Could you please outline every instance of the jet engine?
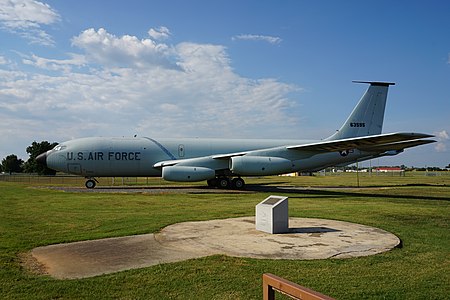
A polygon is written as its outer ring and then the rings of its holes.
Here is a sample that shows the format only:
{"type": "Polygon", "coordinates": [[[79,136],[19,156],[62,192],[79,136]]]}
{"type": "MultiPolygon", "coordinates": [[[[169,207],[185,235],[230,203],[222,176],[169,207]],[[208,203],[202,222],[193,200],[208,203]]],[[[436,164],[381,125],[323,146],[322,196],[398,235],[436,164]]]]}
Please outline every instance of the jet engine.
{"type": "Polygon", "coordinates": [[[180,166],[168,166],[162,168],[162,178],[168,181],[189,182],[193,182],[207,180],[215,178],[215,172],[213,169],[202,167],[180,166]]]}
{"type": "Polygon", "coordinates": [[[230,170],[234,173],[240,175],[254,176],[263,175],[273,175],[287,173],[292,172],[293,162],[285,158],[275,157],[251,156],[238,156],[236,157],[232,157],[230,163],[230,170]]]}

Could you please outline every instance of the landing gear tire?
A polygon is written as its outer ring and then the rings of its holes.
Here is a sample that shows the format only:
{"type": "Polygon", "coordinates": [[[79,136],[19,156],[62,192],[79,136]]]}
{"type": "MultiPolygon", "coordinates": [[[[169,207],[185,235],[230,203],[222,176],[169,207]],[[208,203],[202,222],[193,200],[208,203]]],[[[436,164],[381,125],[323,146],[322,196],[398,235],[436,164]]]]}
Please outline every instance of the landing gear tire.
{"type": "Polygon", "coordinates": [[[231,183],[233,189],[243,189],[245,186],[245,181],[241,178],[234,178],[231,183]]]}
{"type": "Polygon", "coordinates": [[[96,184],[96,181],[91,179],[90,179],[88,180],[87,180],[85,184],[86,188],[91,189],[95,188],[96,184]]]}
{"type": "Polygon", "coordinates": [[[230,187],[231,184],[229,179],[225,177],[221,178],[218,178],[217,182],[217,186],[222,189],[226,189],[230,187]]]}

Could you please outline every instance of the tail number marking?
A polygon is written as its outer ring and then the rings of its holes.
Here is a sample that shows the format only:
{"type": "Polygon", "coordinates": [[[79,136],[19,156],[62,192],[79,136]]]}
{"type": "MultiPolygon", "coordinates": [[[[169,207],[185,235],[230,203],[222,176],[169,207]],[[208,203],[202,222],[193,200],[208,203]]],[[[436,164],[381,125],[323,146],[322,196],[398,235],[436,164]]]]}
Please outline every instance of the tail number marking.
{"type": "Polygon", "coordinates": [[[350,127],[364,127],[367,125],[363,122],[351,122],[350,125],[350,127]]]}

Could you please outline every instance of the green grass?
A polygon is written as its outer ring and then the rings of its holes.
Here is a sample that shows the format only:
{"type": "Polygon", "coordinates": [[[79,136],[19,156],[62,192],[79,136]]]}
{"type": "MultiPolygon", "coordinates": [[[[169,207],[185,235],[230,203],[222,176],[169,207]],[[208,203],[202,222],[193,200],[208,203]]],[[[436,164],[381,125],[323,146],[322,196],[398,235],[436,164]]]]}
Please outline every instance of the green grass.
{"type": "MultiPolygon", "coordinates": [[[[386,176],[360,176],[361,188],[338,188],[356,186],[355,174],[290,178],[277,177],[246,179],[250,185],[257,183],[267,184],[274,183],[278,186],[337,187],[324,190],[312,188],[288,193],[290,216],[326,218],[348,221],[374,226],[390,231],[402,239],[403,247],[378,255],[354,259],[305,261],[299,260],[263,260],[218,256],[214,256],[77,280],[57,280],[47,276],[32,274],[21,267],[19,255],[39,246],[57,243],[154,232],[170,224],[185,221],[225,218],[254,215],[255,205],[272,192],[240,194],[144,194],[71,193],[41,188],[48,183],[42,181],[23,183],[0,182],[0,297],[4,299],[84,299],[262,299],[262,273],[269,272],[338,299],[448,299],[450,287],[450,178],[447,174],[435,177],[407,173],[406,177],[386,176]],[[388,186],[382,189],[373,189],[372,186],[388,186]]],[[[158,181],[151,179],[149,185],[158,185],[158,181]]]]}

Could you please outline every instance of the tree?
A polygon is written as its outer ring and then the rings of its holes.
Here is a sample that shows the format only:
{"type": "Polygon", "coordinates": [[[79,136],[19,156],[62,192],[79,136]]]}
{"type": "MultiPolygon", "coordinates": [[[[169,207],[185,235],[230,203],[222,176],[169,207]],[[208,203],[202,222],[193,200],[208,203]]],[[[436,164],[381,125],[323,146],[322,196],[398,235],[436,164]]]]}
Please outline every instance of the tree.
{"type": "Polygon", "coordinates": [[[26,148],[26,151],[30,156],[24,166],[25,172],[30,173],[37,173],[40,175],[55,175],[57,171],[47,168],[47,167],[37,163],[35,159],[39,155],[45,152],[54,148],[58,143],[55,142],[50,144],[48,141],[43,141],[39,143],[35,141],[31,145],[26,148]]]}
{"type": "Polygon", "coordinates": [[[11,154],[2,160],[2,170],[11,174],[13,172],[19,173],[23,171],[23,170],[22,166],[24,162],[23,160],[18,158],[16,155],[12,154],[11,154]]]}

